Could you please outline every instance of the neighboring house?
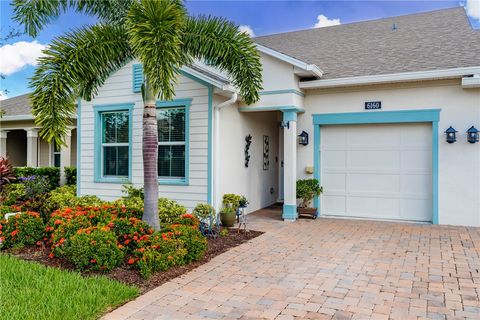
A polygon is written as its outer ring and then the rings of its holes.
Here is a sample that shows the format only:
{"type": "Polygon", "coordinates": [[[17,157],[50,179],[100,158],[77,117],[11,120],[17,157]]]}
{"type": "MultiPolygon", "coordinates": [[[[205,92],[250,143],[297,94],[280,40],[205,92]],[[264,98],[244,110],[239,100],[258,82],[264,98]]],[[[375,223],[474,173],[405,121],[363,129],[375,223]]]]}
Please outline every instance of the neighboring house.
{"type": "Polygon", "coordinates": [[[76,119],[72,119],[73,124],[65,140],[67,146],[60,148],[54,143],[49,144],[39,136],[39,127],[35,124],[31,109],[29,94],[19,96],[0,101],[0,108],[3,114],[0,118],[0,156],[7,156],[13,165],[17,167],[29,166],[30,167],[61,167],[76,166],[77,151],[76,150],[77,143],[76,130],[76,119]]]}
{"type": "MultiPolygon", "coordinates": [[[[315,201],[320,215],[418,221],[447,224],[480,226],[480,143],[467,143],[466,130],[472,126],[480,129],[480,31],[472,29],[462,7],[425,13],[255,38],[263,65],[263,89],[259,102],[249,106],[244,104],[224,74],[200,62],[182,69],[174,101],[158,101],[159,151],[159,195],[176,200],[191,209],[199,202],[213,203],[218,209],[224,193],[245,194],[250,201],[249,211],[260,209],[279,201],[283,202],[283,219],[297,219],[295,181],[300,178],[319,178],[325,192],[315,201]],[[444,131],[451,126],[458,130],[456,143],[446,143],[444,131]],[[308,145],[299,145],[299,136],[304,130],[309,136],[308,145]],[[246,148],[249,135],[252,143],[246,148]],[[246,152],[250,158],[246,167],[246,152]]],[[[123,183],[143,184],[142,146],[142,118],[143,106],[140,90],[142,75],[141,65],[133,61],[111,75],[91,102],[82,101],[78,108],[79,145],[78,190],[81,195],[94,194],[106,199],[120,198],[123,183]]]]}

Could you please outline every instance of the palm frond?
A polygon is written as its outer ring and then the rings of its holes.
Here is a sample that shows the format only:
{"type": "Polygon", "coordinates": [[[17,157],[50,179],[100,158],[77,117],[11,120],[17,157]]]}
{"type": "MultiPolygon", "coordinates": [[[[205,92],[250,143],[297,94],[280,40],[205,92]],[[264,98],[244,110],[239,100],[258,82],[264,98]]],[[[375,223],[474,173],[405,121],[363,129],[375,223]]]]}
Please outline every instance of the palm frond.
{"type": "Polygon", "coordinates": [[[58,144],[63,144],[63,138],[75,110],[75,100],[78,96],[89,101],[96,94],[98,89],[111,74],[122,66],[132,57],[124,28],[119,26],[103,25],[97,25],[70,32],[53,40],[51,44],[44,52],[45,56],[40,58],[38,66],[30,83],[34,90],[31,96],[32,110],[37,125],[41,127],[40,135],[49,142],[55,140],[58,144]]]}
{"type": "Polygon", "coordinates": [[[12,4],[14,11],[13,20],[24,26],[26,33],[33,37],[37,36],[40,31],[47,25],[56,19],[61,14],[70,9],[99,18],[103,23],[121,24],[124,20],[128,9],[135,0],[44,0],[14,0],[12,4]]]}
{"type": "Polygon", "coordinates": [[[144,0],[133,4],[127,16],[126,28],[132,50],[134,54],[143,64],[144,73],[149,84],[154,93],[162,99],[171,99],[174,95],[174,87],[177,76],[177,71],[182,65],[186,63],[181,47],[186,15],[185,7],[181,1],[161,0],[144,0]]]}
{"type": "Polygon", "coordinates": [[[259,99],[259,91],[262,87],[262,67],[260,62],[259,55],[251,38],[245,33],[239,31],[237,26],[230,22],[222,18],[216,18],[205,16],[198,17],[188,17],[186,25],[183,40],[183,51],[187,54],[195,58],[208,60],[209,63],[227,72],[232,76],[234,84],[238,87],[246,103],[251,104],[259,99]]]}

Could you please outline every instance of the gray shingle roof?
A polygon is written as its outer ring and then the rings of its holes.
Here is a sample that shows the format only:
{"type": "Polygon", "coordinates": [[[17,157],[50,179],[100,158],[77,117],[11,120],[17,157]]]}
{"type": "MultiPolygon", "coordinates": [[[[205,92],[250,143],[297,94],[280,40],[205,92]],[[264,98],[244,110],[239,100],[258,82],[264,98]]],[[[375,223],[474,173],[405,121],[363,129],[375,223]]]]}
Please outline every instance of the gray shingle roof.
{"type": "Polygon", "coordinates": [[[4,110],[4,116],[31,115],[31,107],[29,99],[29,94],[26,94],[14,97],[0,101],[0,110],[4,110]]]}
{"type": "Polygon", "coordinates": [[[253,40],[257,43],[308,63],[315,64],[325,72],[323,78],[338,78],[358,76],[444,69],[475,66],[480,66],[480,30],[472,29],[464,9],[460,7],[456,8],[362,22],[258,37],[253,40]],[[391,28],[395,24],[396,29],[391,28]]]}

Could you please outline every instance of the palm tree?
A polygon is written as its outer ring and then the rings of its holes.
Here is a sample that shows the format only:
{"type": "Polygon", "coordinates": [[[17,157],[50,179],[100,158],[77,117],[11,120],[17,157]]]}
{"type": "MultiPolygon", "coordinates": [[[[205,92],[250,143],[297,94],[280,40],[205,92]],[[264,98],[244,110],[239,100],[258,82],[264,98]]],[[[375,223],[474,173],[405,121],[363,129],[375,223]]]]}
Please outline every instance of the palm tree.
{"type": "Polygon", "coordinates": [[[175,93],[175,85],[181,66],[192,64],[195,59],[202,59],[227,72],[246,103],[257,102],[261,85],[261,64],[254,44],[248,35],[239,31],[237,26],[225,19],[206,16],[193,17],[188,15],[182,0],[176,0],[14,0],[14,20],[23,25],[27,34],[34,37],[53,20],[69,9],[96,17],[97,24],[68,32],[54,39],[44,53],[30,82],[33,89],[31,97],[33,115],[41,129],[40,134],[44,139],[62,144],[71,117],[75,111],[75,99],[79,97],[87,101],[92,99],[110,74],[135,58],[142,62],[145,76],[142,91],[144,104],[143,123],[143,156],[145,197],[143,219],[156,229],[160,228],[157,210],[158,198],[157,166],[158,150],[157,127],[155,103],[156,99],[171,100],[175,93]]]}

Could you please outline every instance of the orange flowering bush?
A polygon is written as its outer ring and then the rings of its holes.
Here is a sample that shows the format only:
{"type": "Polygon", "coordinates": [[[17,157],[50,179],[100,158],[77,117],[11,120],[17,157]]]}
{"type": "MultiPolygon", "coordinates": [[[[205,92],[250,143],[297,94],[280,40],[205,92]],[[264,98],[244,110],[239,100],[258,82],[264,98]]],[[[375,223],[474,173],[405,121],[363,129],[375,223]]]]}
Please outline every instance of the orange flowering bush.
{"type": "Polygon", "coordinates": [[[117,245],[117,240],[115,235],[108,226],[103,227],[92,227],[78,230],[76,234],[72,236],[64,246],[63,253],[63,257],[74,265],[79,270],[92,270],[106,272],[111,270],[122,263],[125,254],[117,245]]]}
{"type": "Polygon", "coordinates": [[[0,221],[0,248],[7,248],[21,246],[27,246],[36,244],[38,240],[42,240],[45,227],[43,220],[38,213],[28,211],[11,217],[7,220],[4,219],[0,221]]]}

